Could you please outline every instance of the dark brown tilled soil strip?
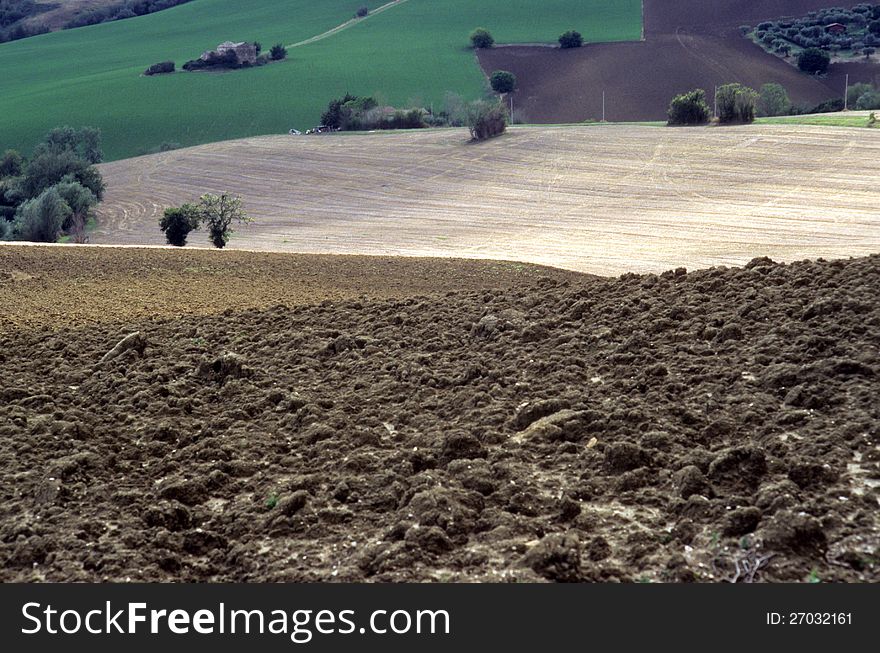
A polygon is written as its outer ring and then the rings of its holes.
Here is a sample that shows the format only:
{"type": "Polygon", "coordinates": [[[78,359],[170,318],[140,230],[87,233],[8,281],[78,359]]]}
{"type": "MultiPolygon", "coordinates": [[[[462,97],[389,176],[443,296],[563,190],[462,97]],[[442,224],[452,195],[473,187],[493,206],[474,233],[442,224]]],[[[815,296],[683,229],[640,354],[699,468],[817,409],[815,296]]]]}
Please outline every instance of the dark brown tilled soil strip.
{"type": "Polygon", "coordinates": [[[135,314],[123,327],[99,323],[53,331],[3,331],[0,351],[0,581],[344,581],[577,581],[878,580],[880,472],[880,256],[847,261],[779,265],[762,258],[746,267],[609,279],[532,277],[496,290],[485,288],[421,298],[368,298],[147,321],[135,314]],[[140,335],[116,347],[132,331],[140,335]]]}

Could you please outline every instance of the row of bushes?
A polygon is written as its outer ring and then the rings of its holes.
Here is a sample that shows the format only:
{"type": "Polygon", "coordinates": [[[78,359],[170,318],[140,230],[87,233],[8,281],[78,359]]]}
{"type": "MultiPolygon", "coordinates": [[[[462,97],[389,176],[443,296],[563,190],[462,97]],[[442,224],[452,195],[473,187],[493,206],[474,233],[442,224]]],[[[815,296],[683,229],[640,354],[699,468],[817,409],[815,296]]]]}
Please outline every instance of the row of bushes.
{"type": "Polygon", "coordinates": [[[185,204],[180,207],[167,208],[159,222],[159,227],[165,234],[167,242],[171,245],[181,247],[186,245],[189,234],[204,225],[207,229],[210,242],[217,248],[224,248],[233,232],[232,223],[245,224],[253,221],[244,211],[241,198],[227,193],[219,195],[206,194],[202,196],[197,204],[185,204]]]}
{"type": "MultiPolygon", "coordinates": [[[[471,44],[474,49],[486,49],[494,46],[495,40],[491,33],[486,28],[478,28],[471,33],[470,38],[471,44]]],[[[584,41],[582,36],[579,32],[572,30],[568,30],[561,35],[558,40],[561,49],[577,48],[582,46],[584,41]]]]}
{"type": "Polygon", "coordinates": [[[322,124],[331,130],[350,131],[384,129],[415,129],[433,126],[468,126],[474,139],[481,140],[504,133],[510,117],[503,105],[495,99],[468,103],[464,102],[460,96],[449,93],[441,110],[436,114],[423,108],[397,109],[381,107],[374,97],[349,95],[332,100],[321,116],[322,124]]]}
{"type": "Polygon", "coordinates": [[[398,129],[417,129],[436,125],[426,110],[422,108],[398,109],[390,107],[381,107],[373,97],[347,94],[344,97],[332,100],[321,116],[322,125],[332,130],[347,131],[385,130],[398,129]]]}
{"type": "MultiPolygon", "coordinates": [[[[811,107],[797,107],[791,101],[784,87],[776,83],[763,84],[759,92],[740,84],[728,84],[717,89],[718,119],[720,123],[752,123],[756,116],[763,117],[835,112],[844,110],[844,99],[836,98],[811,107]]],[[[677,96],[671,102],[668,113],[668,125],[697,125],[709,123],[711,113],[704,90],[697,89],[677,96]]],[[[851,108],[862,110],[880,109],[880,91],[867,82],[849,86],[847,93],[847,105],[851,108]]]]}
{"type": "Polygon", "coordinates": [[[0,240],[21,240],[41,242],[55,242],[62,233],[70,234],[76,242],[84,242],[85,228],[93,209],[103,198],[105,187],[101,176],[95,165],[103,159],[100,130],[90,128],[74,129],[68,126],[50,131],[36,147],[30,159],[26,160],[17,152],[9,150],[0,159],[0,240]]]}

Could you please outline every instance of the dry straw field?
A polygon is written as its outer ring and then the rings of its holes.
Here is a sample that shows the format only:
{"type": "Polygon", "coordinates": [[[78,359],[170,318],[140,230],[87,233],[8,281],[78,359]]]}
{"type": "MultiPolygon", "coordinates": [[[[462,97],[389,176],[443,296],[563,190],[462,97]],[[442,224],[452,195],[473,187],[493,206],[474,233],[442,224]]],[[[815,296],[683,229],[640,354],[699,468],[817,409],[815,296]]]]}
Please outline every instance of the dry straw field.
{"type": "MultiPolygon", "coordinates": [[[[867,255],[880,249],[880,216],[876,196],[880,177],[880,134],[867,130],[799,126],[765,125],[733,128],[667,129],[643,126],[518,127],[491,143],[470,145],[465,130],[302,137],[275,136],[219,143],[102,165],[109,190],[92,243],[155,245],[164,243],[157,222],[163,208],[192,200],[202,193],[227,191],[241,195],[255,222],[235,233],[231,248],[272,251],[514,259],[594,273],[657,272],[682,265],[693,268],[742,263],[762,254],[780,260],[867,255]]],[[[190,245],[208,245],[204,234],[194,233],[190,245]]]]}

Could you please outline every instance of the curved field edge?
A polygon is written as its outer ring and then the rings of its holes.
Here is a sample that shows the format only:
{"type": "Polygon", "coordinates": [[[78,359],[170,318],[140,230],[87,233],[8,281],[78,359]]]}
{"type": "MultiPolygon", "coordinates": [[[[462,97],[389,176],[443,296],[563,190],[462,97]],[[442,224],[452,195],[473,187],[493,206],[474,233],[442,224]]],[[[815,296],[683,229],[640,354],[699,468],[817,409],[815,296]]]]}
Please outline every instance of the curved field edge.
{"type": "MultiPolygon", "coordinates": [[[[467,45],[467,36],[476,25],[489,24],[499,41],[554,40],[562,30],[579,26],[588,40],[639,38],[641,25],[641,2],[552,0],[535,13],[533,1],[475,3],[459,0],[445,3],[443,13],[426,0],[411,0],[328,38],[292,50],[287,61],[255,69],[219,74],[177,74],[147,78],[139,75],[151,63],[171,59],[180,64],[226,39],[259,40],[266,46],[276,42],[289,43],[319,35],[345,22],[355,10],[348,0],[322,2],[257,0],[244,5],[228,0],[199,0],[149,16],[37,37],[0,46],[0,66],[5,71],[0,86],[0,113],[4,118],[1,146],[27,150],[49,129],[60,124],[91,125],[103,128],[108,161],[156,150],[163,143],[190,145],[313,126],[330,99],[346,93],[375,94],[388,104],[440,104],[449,90],[470,98],[481,96],[486,82],[467,45]]],[[[385,4],[379,0],[367,3],[373,9],[385,4]]]]}
{"type": "MultiPolygon", "coordinates": [[[[254,222],[235,233],[229,247],[265,251],[455,257],[520,260],[599,274],[741,264],[765,254],[783,260],[864,255],[880,251],[880,217],[876,210],[880,131],[834,127],[774,125],[685,129],[609,125],[601,127],[514,127],[505,136],[483,144],[469,144],[466,129],[302,137],[265,137],[213,144],[103,165],[109,189],[91,242],[110,244],[161,245],[164,239],[157,225],[163,208],[196,199],[201,193],[228,191],[241,195],[254,222]]],[[[190,244],[208,244],[204,232],[193,232],[190,244]]]]}

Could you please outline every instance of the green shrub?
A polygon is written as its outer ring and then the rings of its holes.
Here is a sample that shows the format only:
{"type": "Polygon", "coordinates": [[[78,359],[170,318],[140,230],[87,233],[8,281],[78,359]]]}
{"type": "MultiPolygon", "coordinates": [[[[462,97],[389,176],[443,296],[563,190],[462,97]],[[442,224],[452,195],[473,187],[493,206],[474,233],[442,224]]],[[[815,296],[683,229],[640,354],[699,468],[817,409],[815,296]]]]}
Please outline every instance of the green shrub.
{"type": "Polygon", "coordinates": [[[784,87],[776,83],[769,83],[763,85],[760,90],[757,102],[757,114],[764,117],[788,115],[791,111],[792,105],[791,101],[784,87]]]}
{"type": "Polygon", "coordinates": [[[474,49],[481,49],[490,48],[494,45],[495,41],[489,31],[483,28],[478,28],[472,32],[470,36],[470,41],[474,49]]]}
{"type": "Polygon", "coordinates": [[[500,103],[492,103],[484,101],[478,101],[468,105],[467,122],[473,140],[478,141],[485,140],[500,135],[507,129],[508,117],[505,107],[500,103]]]}
{"type": "Polygon", "coordinates": [[[41,142],[35,147],[33,157],[46,153],[59,154],[70,152],[89,164],[97,164],[102,162],[103,158],[101,129],[91,127],[84,127],[77,129],[67,126],[53,129],[46,134],[41,142]]]}
{"type": "Polygon", "coordinates": [[[159,223],[160,228],[165,234],[167,242],[171,245],[179,247],[185,246],[190,232],[198,228],[200,223],[201,217],[199,207],[189,204],[185,204],[178,208],[171,208],[165,209],[164,214],[159,223]]]}
{"type": "Polygon", "coordinates": [[[870,91],[870,92],[863,94],[858,100],[855,106],[856,109],[861,110],[873,110],[880,109],[880,92],[876,91],[870,91]]]}
{"type": "Polygon", "coordinates": [[[363,18],[369,15],[369,8],[366,6],[362,6],[360,7],[359,7],[356,13],[356,17],[359,18],[363,18]]]}
{"type": "Polygon", "coordinates": [[[279,43],[272,46],[270,50],[270,57],[273,61],[277,61],[284,60],[287,56],[287,50],[284,45],[279,43]]]}
{"type": "Polygon", "coordinates": [[[20,206],[15,219],[14,230],[16,238],[24,241],[52,243],[56,242],[61,232],[63,224],[72,214],[70,207],[64,202],[57,189],[53,187],[40,194],[37,198],[29,200],[20,206]]]}
{"type": "Polygon", "coordinates": [[[22,174],[24,167],[24,159],[16,150],[6,150],[0,159],[0,179],[11,177],[16,177],[22,174]]]}
{"type": "Polygon", "coordinates": [[[578,31],[570,30],[563,33],[558,39],[561,49],[580,48],[583,44],[583,40],[582,36],[578,31]]]}
{"type": "Polygon", "coordinates": [[[497,70],[490,75],[490,84],[493,91],[500,94],[504,94],[512,92],[516,89],[517,83],[517,79],[515,75],[509,71],[497,70]]]}
{"type": "Polygon", "coordinates": [[[12,223],[0,215],[0,241],[8,241],[12,240],[13,236],[12,229],[12,223]]]}
{"type": "Polygon", "coordinates": [[[709,121],[710,110],[706,100],[706,92],[702,89],[696,89],[677,96],[671,101],[668,111],[668,125],[700,125],[705,124],[709,121]]]}
{"type": "Polygon", "coordinates": [[[84,235],[85,227],[92,209],[97,205],[98,201],[94,193],[77,182],[73,181],[63,181],[54,187],[71,210],[71,214],[62,225],[62,230],[74,235],[84,235]]]}
{"type": "Polygon", "coordinates": [[[171,61],[167,61],[151,65],[143,74],[147,76],[151,76],[161,74],[175,73],[175,63],[171,61]]]}
{"type": "Polygon", "coordinates": [[[826,73],[830,64],[830,54],[816,47],[811,47],[802,51],[798,56],[798,68],[804,72],[818,75],[826,73]]]}
{"type": "Polygon", "coordinates": [[[720,123],[749,123],[754,122],[758,94],[754,90],[737,83],[720,86],[717,91],[718,118],[720,123]]]}

